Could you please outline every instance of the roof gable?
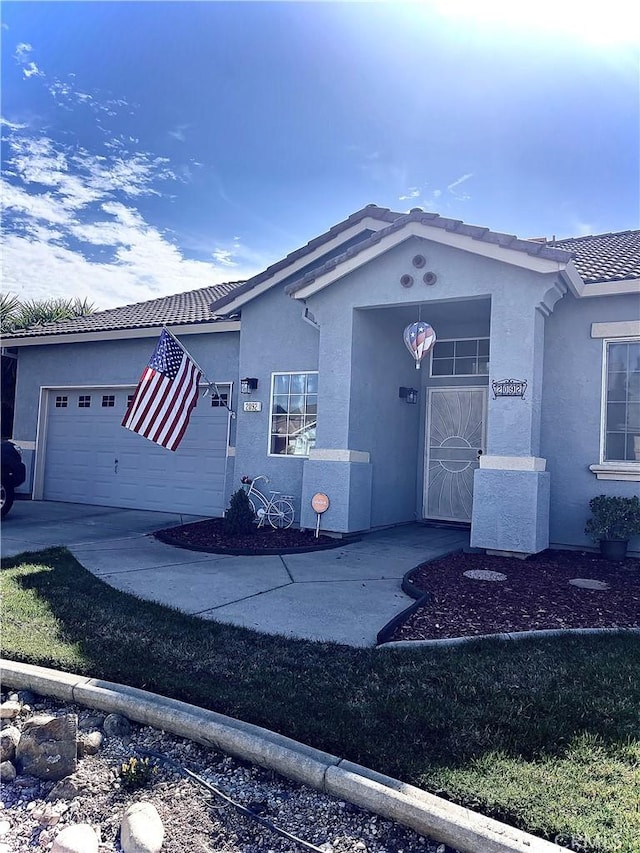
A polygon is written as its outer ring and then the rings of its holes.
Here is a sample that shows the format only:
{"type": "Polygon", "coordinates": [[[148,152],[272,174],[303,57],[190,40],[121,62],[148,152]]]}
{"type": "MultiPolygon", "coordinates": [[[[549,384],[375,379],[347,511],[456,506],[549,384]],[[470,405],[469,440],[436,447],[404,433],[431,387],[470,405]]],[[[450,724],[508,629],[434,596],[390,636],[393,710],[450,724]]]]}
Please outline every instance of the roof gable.
{"type": "Polygon", "coordinates": [[[223,296],[211,304],[211,310],[217,312],[224,310],[228,312],[234,311],[267,290],[297,275],[304,275],[310,266],[318,265],[320,259],[336,252],[341,247],[367,238],[371,232],[376,232],[387,223],[392,223],[403,215],[371,204],[359,210],[321,235],[245,282],[233,292],[223,296]]]}
{"type": "Polygon", "coordinates": [[[412,236],[420,236],[523,266],[544,269],[544,261],[567,265],[571,260],[571,252],[540,242],[521,239],[515,236],[493,231],[485,227],[471,225],[417,209],[413,209],[367,239],[298,279],[285,289],[288,294],[297,298],[302,298],[318,290],[393,246],[412,236]]]}

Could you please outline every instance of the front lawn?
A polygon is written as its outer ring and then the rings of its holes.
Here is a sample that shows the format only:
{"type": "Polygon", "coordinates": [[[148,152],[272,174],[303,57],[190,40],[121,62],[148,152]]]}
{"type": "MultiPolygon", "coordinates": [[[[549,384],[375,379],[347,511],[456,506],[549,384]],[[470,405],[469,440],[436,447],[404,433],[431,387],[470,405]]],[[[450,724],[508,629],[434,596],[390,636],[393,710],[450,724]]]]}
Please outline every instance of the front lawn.
{"type": "Polygon", "coordinates": [[[361,649],[268,636],[188,616],[114,590],[82,568],[66,549],[52,549],[6,561],[2,572],[3,610],[2,652],[6,657],[132,685],[206,707],[268,728],[430,790],[539,835],[589,853],[638,853],[640,848],[640,639],[632,636],[573,637],[505,643],[485,641],[447,649],[361,649]]]}

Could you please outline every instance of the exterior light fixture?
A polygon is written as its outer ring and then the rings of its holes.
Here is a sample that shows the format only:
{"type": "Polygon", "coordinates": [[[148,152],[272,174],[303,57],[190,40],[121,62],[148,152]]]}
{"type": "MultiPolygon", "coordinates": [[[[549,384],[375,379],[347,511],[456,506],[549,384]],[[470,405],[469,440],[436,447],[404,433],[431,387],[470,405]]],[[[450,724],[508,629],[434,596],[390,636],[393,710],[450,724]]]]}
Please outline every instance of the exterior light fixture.
{"type": "Polygon", "coordinates": [[[407,404],[416,404],[418,397],[418,391],[417,389],[401,386],[399,389],[399,398],[404,399],[407,404]]]}
{"type": "Polygon", "coordinates": [[[249,394],[258,388],[258,378],[245,378],[241,380],[241,385],[240,389],[242,394],[249,394]]]}

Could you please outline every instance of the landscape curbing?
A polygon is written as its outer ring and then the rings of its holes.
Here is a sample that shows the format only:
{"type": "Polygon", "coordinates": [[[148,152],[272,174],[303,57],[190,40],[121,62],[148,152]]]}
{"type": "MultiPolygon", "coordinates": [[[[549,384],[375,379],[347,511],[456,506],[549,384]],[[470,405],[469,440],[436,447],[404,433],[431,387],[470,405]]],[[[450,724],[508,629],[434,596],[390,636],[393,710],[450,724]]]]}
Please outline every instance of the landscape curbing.
{"type": "Polygon", "coordinates": [[[465,853],[566,853],[567,849],[452,803],[420,789],[263,728],[224,715],[139,689],[48,668],[2,659],[0,669],[3,687],[28,690],[110,713],[120,713],[132,720],[219,750],[277,772],[284,776],[393,820],[465,853]]]}
{"type": "Polygon", "coordinates": [[[535,630],[516,632],[498,633],[449,638],[443,638],[420,640],[403,640],[383,642],[377,645],[376,649],[446,647],[471,643],[477,641],[493,640],[500,641],[517,641],[529,639],[540,639],[570,636],[603,635],[640,634],[640,628],[568,628],[535,630]]]}
{"type": "Polygon", "coordinates": [[[515,641],[529,639],[553,638],[570,635],[624,634],[625,633],[640,634],[640,628],[613,627],[609,628],[571,628],[545,629],[510,632],[502,632],[478,635],[447,638],[440,638],[420,640],[400,640],[394,641],[389,639],[402,624],[418,610],[432,602],[433,596],[430,592],[421,589],[412,582],[412,575],[420,566],[437,561],[450,554],[460,553],[459,549],[425,561],[406,572],[402,579],[401,588],[404,593],[417,600],[394,616],[378,633],[376,639],[376,649],[411,648],[419,647],[423,648],[455,646],[482,640],[515,641]]]}

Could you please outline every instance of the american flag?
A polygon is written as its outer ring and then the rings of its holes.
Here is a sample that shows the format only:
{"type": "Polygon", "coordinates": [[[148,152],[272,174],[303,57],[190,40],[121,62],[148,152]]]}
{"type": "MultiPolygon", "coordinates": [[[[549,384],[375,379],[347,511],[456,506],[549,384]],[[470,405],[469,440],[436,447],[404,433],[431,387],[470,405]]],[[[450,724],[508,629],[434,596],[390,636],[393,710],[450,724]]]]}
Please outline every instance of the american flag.
{"type": "Polygon", "coordinates": [[[183,348],[164,328],[155,349],[141,377],[130,405],[122,422],[122,426],[174,452],[184,436],[191,413],[197,402],[199,380],[203,374],[183,348]]]}

